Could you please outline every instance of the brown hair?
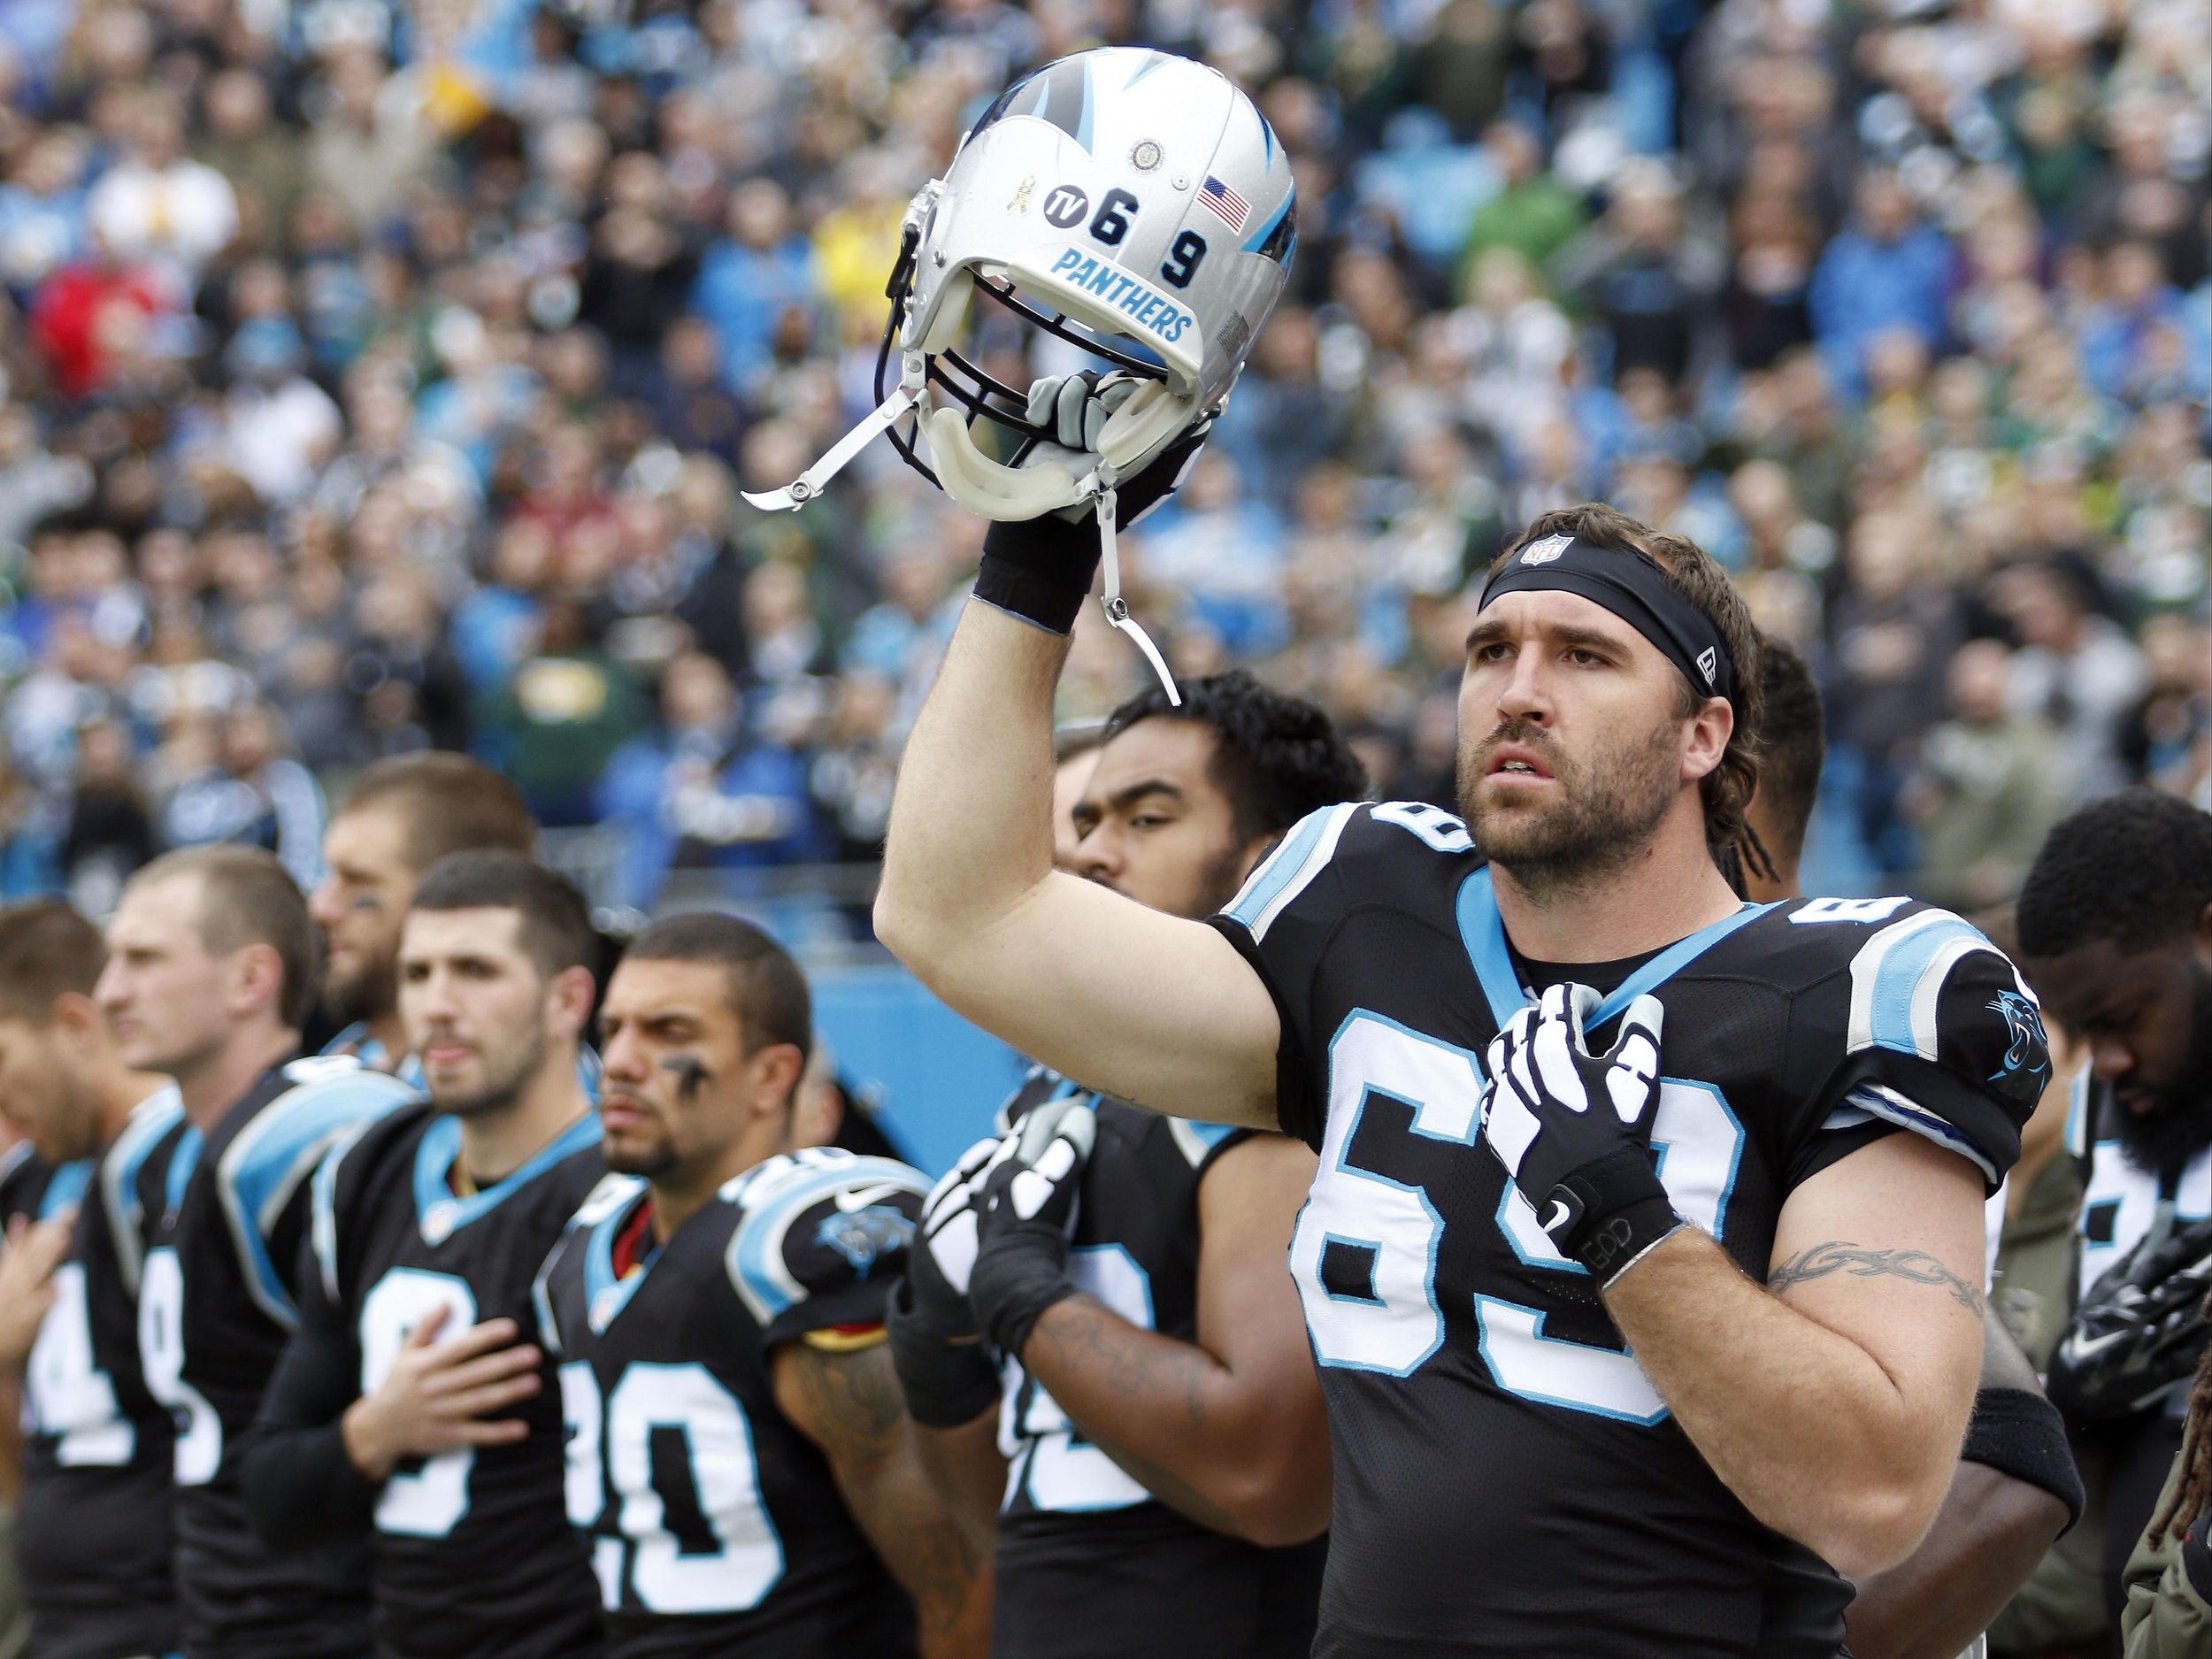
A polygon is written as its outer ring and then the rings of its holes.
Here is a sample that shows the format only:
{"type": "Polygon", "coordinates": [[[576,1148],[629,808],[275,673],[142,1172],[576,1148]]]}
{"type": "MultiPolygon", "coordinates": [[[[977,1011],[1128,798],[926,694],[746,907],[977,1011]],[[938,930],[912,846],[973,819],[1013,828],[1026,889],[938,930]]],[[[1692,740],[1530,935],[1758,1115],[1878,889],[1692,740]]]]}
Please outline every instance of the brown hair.
{"type": "Polygon", "coordinates": [[[433,750],[385,759],[370,765],[353,781],[339,806],[338,817],[374,806],[398,808],[406,817],[403,857],[419,874],[454,853],[487,849],[504,849],[527,856],[534,853],[538,827],[520,793],[508,779],[475,758],[457,752],[433,750]]]}
{"type": "MultiPolygon", "coordinates": [[[[2193,1524],[2212,1506],[2212,1348],[2208,1348],[2200,1363],[2188,1399],[2184,1442],[2177,1459],[2180,1473],[2171,1498],[2152,1522],[2147,1537],[2154,1548],[2170,1540],[2178,1543],[2193,1524]]],[[[2208,1298],[2202,1317],[2212,1319],[2212,1298],[2208,1298]]]]}
{"type": "Polygon", "coordinates": [[[475,849],[445,856],[424,874],[410,904],[410,912],[444,912],[480,908],[511,910],[518,915],[519,941],[542,979],[550,979],[571,967],[592,967],[598,958],[599,944],[584,897],[566,877],[536,864],[519,853],[503,849],[475,849]]]}
{"type": "Polygon", "coordinates": [[[319,937],[300,890],[275,856],[263,849],[218,843],[173,851],[151,861],[131,878],[129,888],[180,878],[196,878],[202,883],[196,921],[202,946],[211,956],[227,956],[254,943],[265,943],[276,952],[280,964],[280,1018],[286,1026],[299,1028],[312,1006],[319,967],[319,937]]]}
{"type": "MultiPolygon", "coordinates": [[[[1594,548],[1649,556],[1671,589],[1705,616],[1717,631],[1734,664],[1734,728],[1719,764],[1700,782],[1708,845],[1715,862],[1740,887],[1743,855],[1749,844],[1747,812],[1760,777],[1760,735],[1765,718],[1760,636],[1747,606],[1726,572],[1710,556],[1688,539],[1659,532],[1604,503],[1587,503],[1540,514],[1501,556],[1501,564],[1528,544],[1554,534],[1568,534],[1594,548]]],[[[1701,706],[1704,699],[1686,676],[1678,672],[1678,714],[1686,718],[1701,706]]]]}
{"type": "Polygon", "coordinates": [[[19,1019],[42,1027],[50,1023],[54,1002],[64,995],[91,995],[104,964],[105,950],[99,929],[58,899],[33,900],[0,909],[0,1018],[19,1019]]]}
{"type": "Polygon", "coordinates": [[[702,911],[679,914],[657,920],[641,931],[625,951],[623,961],[670,960],[716,964],[723,969],[729,987],[730,1005],[738,1017],[747,1055],[771,1044],[787,1043],[799,1048],[803,1065],[813,1045],[810,995],[804,975],[783,947],[757,927],[724,913],[702,911]]]}

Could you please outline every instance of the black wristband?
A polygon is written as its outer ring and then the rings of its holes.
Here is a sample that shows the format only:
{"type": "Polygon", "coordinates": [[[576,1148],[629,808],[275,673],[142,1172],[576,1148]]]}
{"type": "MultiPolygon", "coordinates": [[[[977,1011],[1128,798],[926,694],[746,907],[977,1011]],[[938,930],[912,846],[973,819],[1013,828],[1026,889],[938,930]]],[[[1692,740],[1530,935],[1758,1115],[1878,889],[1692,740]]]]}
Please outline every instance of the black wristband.
{"type": "Polygon", "coordinates": [[[2051,1494],[2067,1506],[2070,1527],[2079,1519],[2086,1500],[2068,1440],[2064,1421],[2058,1409],[2039,1393],[2028,1389],[1986,1387],[1978,1393],[1961,1456],[2051,1494]]]}
{"type": "Polygon", "coordinates": [[[1575,1170],[1556,1187],[1579,1213],[1575,1225],[1563,1236],[1554,1235],[1561,1249],[1587,1268],[1602,1286],[1681,1224],[1659,1181],[1647,1148],[1625,1145],[1615,1152],[1575,1170]]]}
{"type": "Polygon", "coordinates": [[[1079,1293],[1066,1273],[1064,1259],[1048,1245],[1061,1243],[1055,1231],[1048,1241],[1047,1229],[1030,1230],[1017,1226],[1003,1241],[979,1254],[970,1281],[971,1299],[988,1340],[1001,1354],[1018,1360],[1037,1320],[1051,1307],[1079,1293]]]}
{"type": "Polygon", "coordinates": [[[1051,514],[1037,519],[993,522],[985,538],[984,554],[974,591],[977,596],[1052,633],[1068,634],[1088,593],[1102,556],[1098,528],[1092,518],[1074,524],[1051,514]]]}
{"type": "Polygon", "coordinates": [[[913,1308],[910,1286],[902,1280],[889,1299],[885,1322],[890,1353],[910,1416],[920,1425],[948,1430],[969,1424],[996,1402],[1001,1391],[999,1375],[979,1341],[951,1343],[933,1333],[913,1308]]]}

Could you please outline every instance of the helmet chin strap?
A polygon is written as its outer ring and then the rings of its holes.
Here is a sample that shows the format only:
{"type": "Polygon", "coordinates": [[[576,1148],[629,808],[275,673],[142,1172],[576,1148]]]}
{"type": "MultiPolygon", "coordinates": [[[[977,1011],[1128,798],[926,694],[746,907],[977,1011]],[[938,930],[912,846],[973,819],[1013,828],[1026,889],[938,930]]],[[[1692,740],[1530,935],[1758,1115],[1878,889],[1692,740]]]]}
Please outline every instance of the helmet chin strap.
{"type": "Polygon", "coordinates": [[[925,388],[925,360],[919,352],[909,352],[903,356],[901,381],[879,405],[787,488],[771,492],[741,492],[743,501],[763,511],[798,510],[820,494],[822,488],[869,444],[920,403],[925,388]]]}
{"type": "Polygon", "coordinates": [[[1101,540],[1103,587],[1102,603],[1109,625],[1133,639],[1163,685],[1171,707],[1180,707],[1181,702],[1174,678],[1159,649],[1131,614],[1120,590],[1116,526],[1117,493],[1111,482],[1116,469],[1103,461],[1091,477],[1102,483],[1093,501],[1101,540]]]}

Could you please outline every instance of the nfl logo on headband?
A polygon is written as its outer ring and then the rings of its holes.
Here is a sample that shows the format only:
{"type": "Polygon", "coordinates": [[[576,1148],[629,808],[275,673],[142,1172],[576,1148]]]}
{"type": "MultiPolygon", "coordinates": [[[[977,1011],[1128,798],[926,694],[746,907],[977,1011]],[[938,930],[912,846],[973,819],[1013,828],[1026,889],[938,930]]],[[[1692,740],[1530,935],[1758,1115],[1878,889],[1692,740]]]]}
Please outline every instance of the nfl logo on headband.
{"type": "Polygon", "coordinates": [[[1573,539],[1571,534],[1558,534],[1545,538],[1531,545],[1524,550],[1518,562],[1525,565],[1539,565],[1553,562],[1559,558],[1573,539]]]}
{"type": "Polygon", "coordinates": [[[1714,648],[1708,647],[1699,653],[1695,660],[1709,687],[1712,686],[1715,680],[1717,659],[1714,648]]]}

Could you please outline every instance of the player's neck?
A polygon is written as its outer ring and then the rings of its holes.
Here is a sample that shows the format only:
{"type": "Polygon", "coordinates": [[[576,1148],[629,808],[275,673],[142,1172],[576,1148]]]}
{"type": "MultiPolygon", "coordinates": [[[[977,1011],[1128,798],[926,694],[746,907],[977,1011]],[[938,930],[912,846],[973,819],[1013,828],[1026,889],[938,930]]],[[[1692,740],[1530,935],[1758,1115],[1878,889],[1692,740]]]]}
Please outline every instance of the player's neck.
{"type": "Polygon", "coordinates": [[[501,1181],[546,1147],[592,1109],[577,1079],[577,1056],[572,1048],[551,1051],[538,1073],[507,1108],[461,1116],[461,1161],[469,1176],[483,1185],[501,1181]]]}
{"type": "Polygon", "coordinates": [[[1510,943],[1525,956],[1543,962],[1563,963],[1616,961],[1659,949],[1735,912],[1742,903],[1714,864],[1704,843],[1701,819],[1694,840],[1668,824],[1646,846],[1620,864],[1572,882],[1523,882],[1503,867],[1495,869],[1494,887],[1499,911],[1510,943]]]}
{"type": "Polygon", "coordinates": [[[651,1179],[649,1191],[656,1243],[664,1243],[680,1226],[710,1202],[723,1187],[776,1154],[788,1150],[789,1117],[787,1112],[780,1119],[756,1123],[755,1133],[744,1136],[711,1166],[697,1171],[667,1170],[651,1179]]]}
{"type": "Polygon", "coordinates": [[[299,1033],[288,1027],[259,1022],[231,1031],[211,1054],[173,1076],[188,1120],[203,1131],[211,1128],[268,1071],[296,1055],[299,1033]]]}

